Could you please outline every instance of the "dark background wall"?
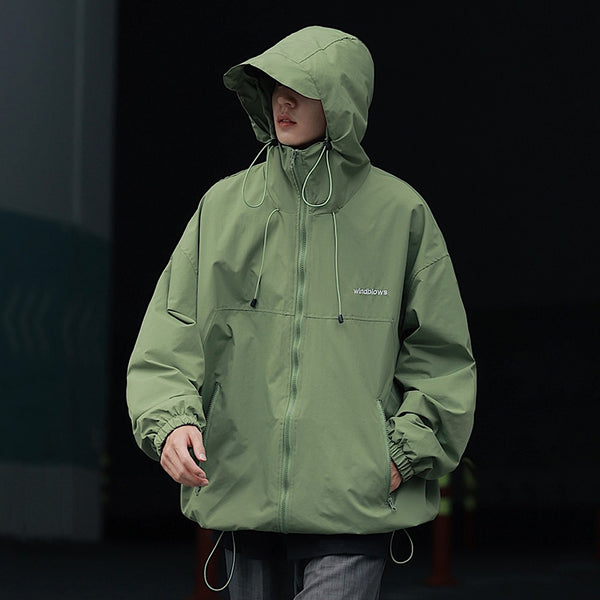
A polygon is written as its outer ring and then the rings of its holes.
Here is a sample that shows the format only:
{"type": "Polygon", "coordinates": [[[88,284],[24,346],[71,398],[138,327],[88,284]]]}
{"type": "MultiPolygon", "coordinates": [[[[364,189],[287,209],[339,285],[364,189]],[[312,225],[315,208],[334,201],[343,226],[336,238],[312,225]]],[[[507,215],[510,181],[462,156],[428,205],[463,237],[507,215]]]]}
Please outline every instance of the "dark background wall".
{"type": "Polygon", "coordinates": [[[102,507],[99,493],[106,436],[108,321],[110,272],[113,145],[116,27],[116,0],[1,0],[0,5],[0,404],[0,535],[29,539],[99,540],[101,532],[102,507]]]}
{"type": "Polygon", "coordinates": [[[514,541],[515,537],[587,544],[592,538],[598,492],[596,435],[600,380],[597,370],[600,297],[596,221],[595,142],[600,124],[594,87],[597,51],[598,10],[590,3],[411,3],[396,9],[383,1],[354,6],[332,3],[255,6],[187,2],[171,3],[127,0],[119,4],[118,74],[114,224],[110,439],[110,459],[105,516],[108,535],[163,527],[186,536],[192,527],[178,513],[178,488],[134,446],[124,402],[124,369],[154,284],[202,194],[217,179],[247,167],[258,149],[247,119],[234,95],[222,86],[221,76],[230,66],[261,51],[298,28],[315,23],[339,28],[359,36],[372,51],[376,67],[376,89],[365,147],[373,163],[405,179],[425,197],[444,232],[456,268],[470,320],[480,379],[475,431],[466,453],[477,465],[480,525],[488,542],[514,541]]]}

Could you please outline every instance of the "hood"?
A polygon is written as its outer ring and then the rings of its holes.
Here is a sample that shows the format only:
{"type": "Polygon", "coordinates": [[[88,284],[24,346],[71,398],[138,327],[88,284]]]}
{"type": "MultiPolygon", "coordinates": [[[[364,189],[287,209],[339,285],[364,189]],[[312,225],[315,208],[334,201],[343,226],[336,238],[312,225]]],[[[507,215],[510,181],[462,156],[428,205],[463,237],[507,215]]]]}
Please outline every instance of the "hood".
{"type": "Polygon", "coordinates": [[[313,26],[293,33],[263,53],[231,68],[223,77],[226,87],[236,92],[241,103],[250,118],[256,137],[264,146],[246,172],[242,186],[242,199],[249,208],[260,208],[267,197],[273,200],[274,209],[266,218],[261,260],[252,307],[256,307],[265,258],[270,220],[279,212],[297,212],[297,196],[288,192],[295,189],[311,213],[325,213],[331,214],[334,251],[334,268],[332,272],[338,303],[338,321],[343,324],[338,262],[338,230],[336,214],[361,186],[370,169],[370,162],[361,145],[367,126],[368,112],[373,93],[374,69],[372,58],[366,46],[354,36],[335,29],[313,26]],[[274,80],[309,98],[321,100],[327,123],[326,138],[300,150],[281,144],[274,144],[276,137],[271,98],[274,80]],[[246,182],[253,165],[264,149],[267,149],[262,190],[251,194],[251,203],[246,198],[246,182]],[[270,152],[275,145],[278,151],[270,152]]]}
{"type": "Polygon", "coordinates": [[[236,92],[242,105],[250,117],[256,137],[261,142],[266,143],[276,137],[272,115],[271,102],[272,83],[262,73],[309,98],[321,100],[327,121],[327,135],[334,150],[356,165],[368,160],[360,144],[366,131],[369,105],[372,99],[374,80],[374,66],[369,50],[358,38],[338,30],[317,26],[312,26],[293,33],[263,53],[231,68],[224,76],[224,82],[227,88],[236,92]]]}

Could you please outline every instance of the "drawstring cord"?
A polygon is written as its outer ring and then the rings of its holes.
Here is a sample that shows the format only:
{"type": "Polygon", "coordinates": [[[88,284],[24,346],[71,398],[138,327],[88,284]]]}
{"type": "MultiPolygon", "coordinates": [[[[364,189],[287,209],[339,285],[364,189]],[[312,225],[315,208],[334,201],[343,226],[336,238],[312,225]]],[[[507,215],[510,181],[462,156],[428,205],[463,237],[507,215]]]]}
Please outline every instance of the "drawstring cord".
{"type": "Polygon", "coordinates": [[[332,212],[333,225],[334,233],[334,255],[335,275],[336,287],[338,306],[338,321],[340,324],[344,321],[342,313],[342,307],[340,287],[339,276],[338,253],[338,234],[336,216],[335,212],[332,212]]]}
{"type": "MultiPolygon", "coordinates": [[[[306,176],[301,189],[301,197],[305,204],[310,207],[324,206],[328,203],[332,195],[332,191],[333,187],[331,169],[329,158],[329,152],[332,146],[330,141],[326,141],[317,160],[306,176]],[[305,194],[306,186],[310,178],[322,159],[325,154],[327,168],[329,189],[327,198],[323,203],[317,204],[313,204],[308,201],[305,194]]],[[[268,184],[269,162],[271,149],[277,145],[277,140],[271,140],[262,147],[253,160],[245,173],[242,185],[242,198],[245,204],[250,208],[257,208],[263,205],[266,196],[268,184]],[[259,204],[250,204],[246,199],[245,191],[248,176],[251,169],[265,150],[267,150],[263,193],[259,204]]]]}
{"type": "MultiPolygon", "coordinates": [[[[212,586],[209,582],[207,573],[209,564],[220,543],[225,531],[221,531],[219,536],[204,565],[203,573],[205,585],[212,591],[217,593],[226,589],[232,580],[235,569],[236,559],[236,545],[234,532],[231,530],[232,542],[232,559],[231,570],[224,585],[218,588],[212,586]]],[[[413,558],[414,552],[414,544],[409,533],[404,529],[403,531],[409,540],[410,546],[410,551],[409,555],[406,559],[401,561],[396,558],[393,553],[393,542],[396,531],[393,531],[390,537],[389,548],[390,559],[397,565],[403,565],[407,563],[413,558]]]]}
{"type": "MultiPolygon", "coordinates": [[[[333,184],[329,154],[332,147],[331,143],[328,139],[324,144],[315,163],[305,177],[301,190],[301,197],[306,206],[314,208],[327,205],[332,196],[333,184]],[[321,162],[325,155],[328,180],[328,194],[323,203],[312,203],[307,200],[305,191],[309,180],[321,162]]],[[[245,173],[242,185],[242,200],[250,208],[259,208],[263,204],[266,197],[268,184],[269,163],[271,148],[277,144],[277,140],[271,140],[264,145],[257,154],[245,173]],[[263,193],[260,201],[256,204],[251,204],[247,201],[245,192],[248,175],[251,169],[265,150],[267,150],[266,158],[263,193]]],[[[335,212],[332,212],[334,235],[334,257],[335,279],[338,308],[338,321],[341,325],[344,321],[342,310],[342,306],[339,276],[338,245],[338,232],[335,212]]],[[[257,306],[259,289],[263,273],[267,242],[268,230],[271,218],[280,210],[275,208],[268,216],[265,226],[261,257],[261,261],[254,294],[250,304],[253,309],[257,306]]]]}
{"type": "MultiPolygon", "coordinates": [[[[259,151],[245,173],[242,185],[242,198],[244,203],[250,208],[255,209],[260,207],[264,203],[267,193],[268,184],[269,164],[271,149],[277,145],[277,140],[269,140],[259,151]],[[257,204],[251,204],[247,201],[245,192],[247,180],[250,171],[266,148],[267,152],[264,174],[264,184],[262,196],[260,200],[257,204]]],[[[258,292],[263,271],[265,257],[265,253],[267,241],[268,227],[272,216],[280,210],[275,208],[269,215],[266,222],[264,234],[261,261],[260,267],[253,299],[250,304],[251,307],[255,308],[257,304],[257,300],[258,292]]]]}
{"type": "Polygon", "coordinates": [[[232,542],[233,554],[231,570],[226,582],[223,586],[219,588],[215,588],[208,582],[207,571],[209,563],[213,556],[225,532],[226,531],[222,531],[219,536],[216,542],[205,563],[203,572],[204,574],[204,581],[206,585],[211,591],[216,592],[220,592],[224,590],[230,583],[234,573],[236,557],[236,548],[235,537],[233,531],[231,532],[232,538],[232,542]]]}
{"type": "Polygon", "coordinates": [[[245,173],[242,185],[242,198],[245,204],[250,208],[259,208],[264,202],[267,191],[269,167],[269,161],[271,149],[276,144],[276,140],[271,140],[265,144],[257,154],[245,173]],[[245,192],[246,184],[248,175],[251,169],[266,148],[267,150],[263,193],[260,202],[255,205],[250,204],[246,199],[245,192]]]}
{"type": "Polygon", "coordinates": [[[408,563],[412,558],[414,554],[414,544],[412,539],[409,533],[404,529],[403,531],[407,537],[409,541],[410,545],[410,552],[408,558],[402,561],[396,559],[393,553],[393,547],[392,547],[394,536],[396,532],[394,530],[390,538],[389,551],[390,557],[394,563],[398,565],[402,565],[408,563]]]}
{"type": "MultiPolygon", "coordinates": [[[[204,565],[203,573],[205,585],[212,591],[217,593],[226,589],[232,580],[235,569],[236,559],[236,545],[234,532],[231,530],[232,542],[232,559],[231,570],[224,585],[218,588],[213,587],[208,580],[208,566],[225,532],[226,531],[222,531],[219,536],[204,565]]],[[[403,565],[408,563],[414,556],[414,543],[409,533],[405,529],[402,530],[408,539],[410,544],[410,552],[408,557],[402,561],[397,559],[393,553],[393,542],[396,531],[393,531],[390,537],[389,548],[390,559],[397,565],[403,565]]]]}
{"type": "Polygon", "coordinates": [[[329,158],[329,152],[332,147],[330,141],[326,141],[317,160],[306,176],[301,189],[301,196],[303,201],[307,206],[312,207],[325,206],[329,201],[332,195],[332,191],[333,187],[331,170],[329,158]],[[326,199],[323,203],[311,204],[306,198],[305,193],[305,189],[309,179],[319,164],[323,156],[325,154],[328,176],[329,191],[326,199]]]}
{"type": "MultiPolygon", "coordinates": [[[[331,143],[328,139],[323,145],[322,149],[315,163],[306,176],[301,189],[301,196],[303,201],[307,206],[312,208],[325,206],[330,200],[332,196],[333,185],[331,169],[329,157],[329,152],[332,147],[331,143]],[[323,203],[312,203],[307,200],[305,193],[306,186],[310,178],[322,160],[323,156],[325,156],[328,178],[328,185],[329,189],[327,197],[323,203]]],[[[336,290],[338,305],[338,321],[340,324],[344,322],[342,311],[342,307],[339,277],[338,250],[338,234],[336,217],[335,212],[332,212],[334,235],[334,258],[336,290]]]]}
{"type": "Polygon", "coordinates": [[[274,214],[279,212],[279,208],[275,208],[269,215],[266,222],[264,233],[262,252],[260,267],[255,289],[254,296],[250,304],[251,308],[255,308],[257,304],[257,298],[260,284],[263,272],[264,263],[267,240],[268,229],[270,221],[274,214]]]}

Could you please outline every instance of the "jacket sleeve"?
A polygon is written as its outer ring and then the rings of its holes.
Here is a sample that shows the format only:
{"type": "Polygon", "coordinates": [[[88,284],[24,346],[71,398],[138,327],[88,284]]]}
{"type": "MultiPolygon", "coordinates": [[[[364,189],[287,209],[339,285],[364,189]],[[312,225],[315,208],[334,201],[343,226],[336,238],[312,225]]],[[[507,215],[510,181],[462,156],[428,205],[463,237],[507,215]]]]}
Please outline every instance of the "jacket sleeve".
{"type": "Polygon", "coordinates": [[[176,428],[183,425],[194,425],[202,429],[205,423],[200,394],[204,376],[204,355],[199,326],[196,319],[197,311],[198,256],[199,211],[191,220],[160,278],[146,312],[129,362],[127,374],[127,403],[136,441],[142,450],[155,460],[159,458],[165,438],[176,428]]]}
{"type": "Polygon", "coordinates": [[[437,257],[424,251],[416,262],[406,286],[405,306],[400,327],[401,345],[395,369],[392,403],[400,408],[387,422],[390,454],[405,481],[415,475],[427,479],[437,479],[456,468],[465,449],[473,426],[476,390],[476,371],[466,317],[453,267],[437,226],[433,223],[437,241],[437,257]]]}

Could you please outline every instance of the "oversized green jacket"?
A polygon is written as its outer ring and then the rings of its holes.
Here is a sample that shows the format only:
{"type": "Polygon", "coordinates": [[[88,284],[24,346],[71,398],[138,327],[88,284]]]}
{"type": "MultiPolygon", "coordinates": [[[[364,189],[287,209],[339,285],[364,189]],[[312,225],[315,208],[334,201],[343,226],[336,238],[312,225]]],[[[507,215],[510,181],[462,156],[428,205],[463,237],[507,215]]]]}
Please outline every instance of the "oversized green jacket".
{"type": "Polygon", "coordinates": [[[456,468],[471,433],[475,395],[475,368],[464,309],[444,239],[425,201],[405,182],[371,165],[360,143],[365,132],[373,85],[373,65],[369,52],[358,39],[337,30],[312,27],[293,34],[263,54],[227,71],[224,84],[236,91],[260,142],[265,143],[263,158],[247,170],[217,182],[202,199],[158,283],[144,319],[128,368],[128,402],[136,441],[146,453],[158,460],[165,439],[178,425],[195,424],[203,433],[208,459],[203,465],[210,483],[201,489],[182,488],[182,510],[206,529],[314,533],[378,533],[413,526],[434,518],[439,506],[438,478],[456,468]],[[321,99],[327,120],[327,141],[300,150],[274,143],[270,77],[308,97],[321,99]],[[398,466],[404,482],[390,495],[390,458],[398,466]]]}

